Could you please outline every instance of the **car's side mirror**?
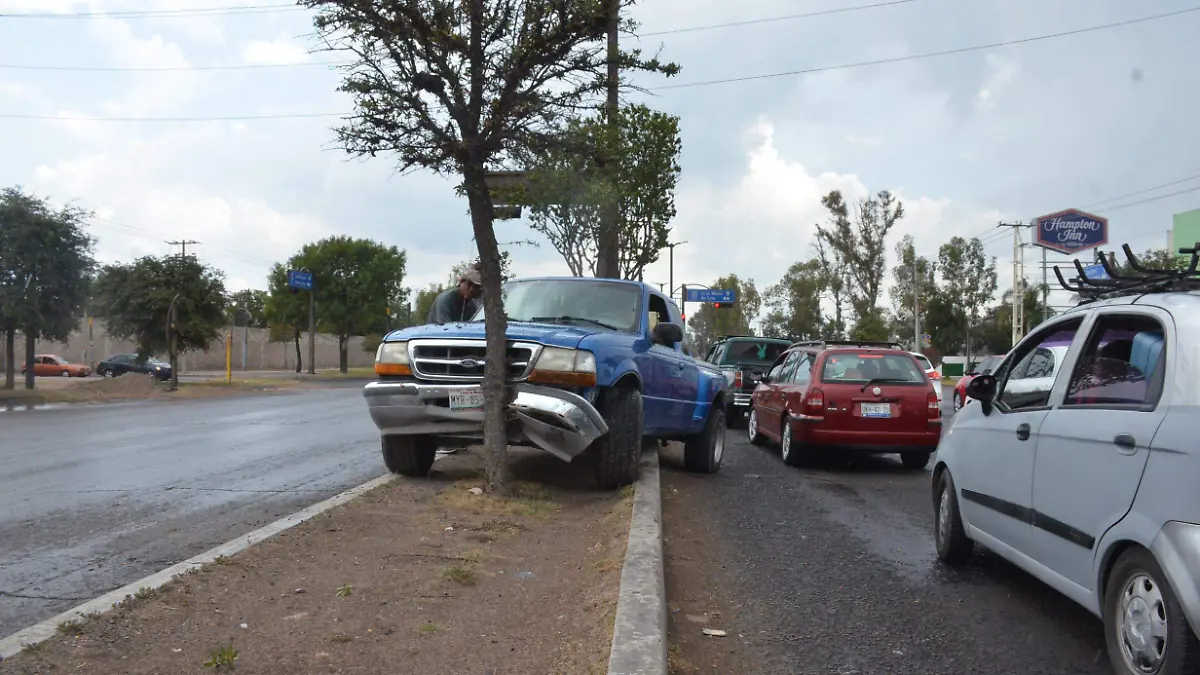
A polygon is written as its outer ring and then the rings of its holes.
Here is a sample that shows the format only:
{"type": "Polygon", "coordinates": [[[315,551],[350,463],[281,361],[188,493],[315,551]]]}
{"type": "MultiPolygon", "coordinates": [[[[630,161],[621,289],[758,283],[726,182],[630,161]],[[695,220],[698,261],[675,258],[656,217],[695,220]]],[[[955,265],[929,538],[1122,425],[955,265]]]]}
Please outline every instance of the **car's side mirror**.
{"type": "Polygon", "coordinates": [[[989,374],[983,374],[972,379],[967,385],[965,394],[969,397],[980,401],[985,414],[989,414],[997,392],[998,381],[996,377],[989,374]]]}
{"type": "Polygon", "coordinates": [[[684,338],[682,327],[677,324],[667,322],[663,322],[655,325],[652,331],[652,338],[655,343],[673,347],[677,343],[681,342],[684,338]]]}

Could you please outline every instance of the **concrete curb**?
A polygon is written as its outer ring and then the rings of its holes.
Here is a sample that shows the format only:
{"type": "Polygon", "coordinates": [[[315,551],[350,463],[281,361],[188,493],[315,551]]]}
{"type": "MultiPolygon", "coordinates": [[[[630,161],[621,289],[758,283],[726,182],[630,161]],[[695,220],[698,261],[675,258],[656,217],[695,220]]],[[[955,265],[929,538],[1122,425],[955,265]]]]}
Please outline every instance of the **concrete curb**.
{"type": "Polygon", "coordinates": [[[320,502],[154,574],[117,589],[0,640],[0,662],[17,654],[28,645],[40,643],[56,635],[58,626],[69,621],[83,621],[90,615],[106,613],[142,588],[156,589],[168,583],[178,575],[212,562],[218,558],[232,556],[335,507],[345,504],[371,490],[391,482],[395,477],[389,474],[375,479],[320,502]]]}
{"type": "Polygon", "coordinates": [[[659,461],[658,452],[648,452],[642,458],[641,477],[636,486],[627,550],[622,572],[608,671],[608,675],[666,675],[668,671],[667,619],[663,563],[659,461]]]}

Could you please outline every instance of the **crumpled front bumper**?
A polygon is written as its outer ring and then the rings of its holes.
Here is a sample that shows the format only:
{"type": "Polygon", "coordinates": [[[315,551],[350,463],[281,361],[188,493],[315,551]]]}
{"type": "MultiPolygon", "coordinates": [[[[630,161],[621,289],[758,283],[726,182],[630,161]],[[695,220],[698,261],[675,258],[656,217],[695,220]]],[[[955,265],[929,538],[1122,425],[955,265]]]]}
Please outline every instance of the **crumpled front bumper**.
{"type": "MultiPolygon", "coordinates": [[[[530,443],[568,462],[583,452],[598,438],[608,431],[607,425],[595,407],[581,396],[555,388],[526,384],[513,385],[516,393],[507,410],[510,423],[510,441],[530,443]],[[513,429],[521,434],[520,438],[511,438],[513,429]]],[[[408,382],[371,382],[363,390],[372,420],[383,435],[423,435],[482,439],[484,415],[482,411],[450,410],[449,400],[451,392],[478,389],[478,384],[439,384],[408,382]]]]}

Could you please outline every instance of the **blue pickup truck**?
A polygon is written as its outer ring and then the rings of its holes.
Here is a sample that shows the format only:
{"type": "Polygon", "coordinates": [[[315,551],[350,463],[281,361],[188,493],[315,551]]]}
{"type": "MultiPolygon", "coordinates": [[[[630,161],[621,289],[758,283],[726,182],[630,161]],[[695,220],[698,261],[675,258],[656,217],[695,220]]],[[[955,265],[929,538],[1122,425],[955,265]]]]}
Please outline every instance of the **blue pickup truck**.
{"type": "MultiPolygon", "coordinates": [[[[582,455],[594,463],[596,482],[606,490],[628,484],[637,479],[642,448],[654,440],[684,441],[687,469],[710,473],[718,471],[724,451],[726,379],[716,368],[691,356],[684,345],[683,319],[675,302],[643,282],[571,277],[524,279],[507,282],[503,289],[507,328],[507,364],[512,401],[507,406],[510,444],[535,446],[569,463],[582,455]]],[[[415,326],[388,334],[376,353],[377,380],[363,389],[371,417],[381,433],[384,464],[390,471],[409,476],[427,476],[439,446],[461,446],[482,439],[485,334],[482,308],[472,322],[415,326]]]]}

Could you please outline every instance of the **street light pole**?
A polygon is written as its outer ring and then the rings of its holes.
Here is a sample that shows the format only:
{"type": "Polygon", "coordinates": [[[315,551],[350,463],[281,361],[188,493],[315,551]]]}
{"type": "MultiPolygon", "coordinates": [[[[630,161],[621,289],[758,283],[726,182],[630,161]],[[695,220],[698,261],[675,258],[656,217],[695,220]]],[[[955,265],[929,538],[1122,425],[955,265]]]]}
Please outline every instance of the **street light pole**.
{"type": "MultiPolygon", "coordinates": [[[[672,298],[673,296],[675,288],[673,282],[673,255],[675,247],[681,245],[688,243],[687,241],[680,241],[682,242],[668,243],[667,245],[669,252],[669,279],[668,286],[671,290],[672,298]]],[[[682,307],[687,298],[680,297],[680,306],[682,307]]]]}

